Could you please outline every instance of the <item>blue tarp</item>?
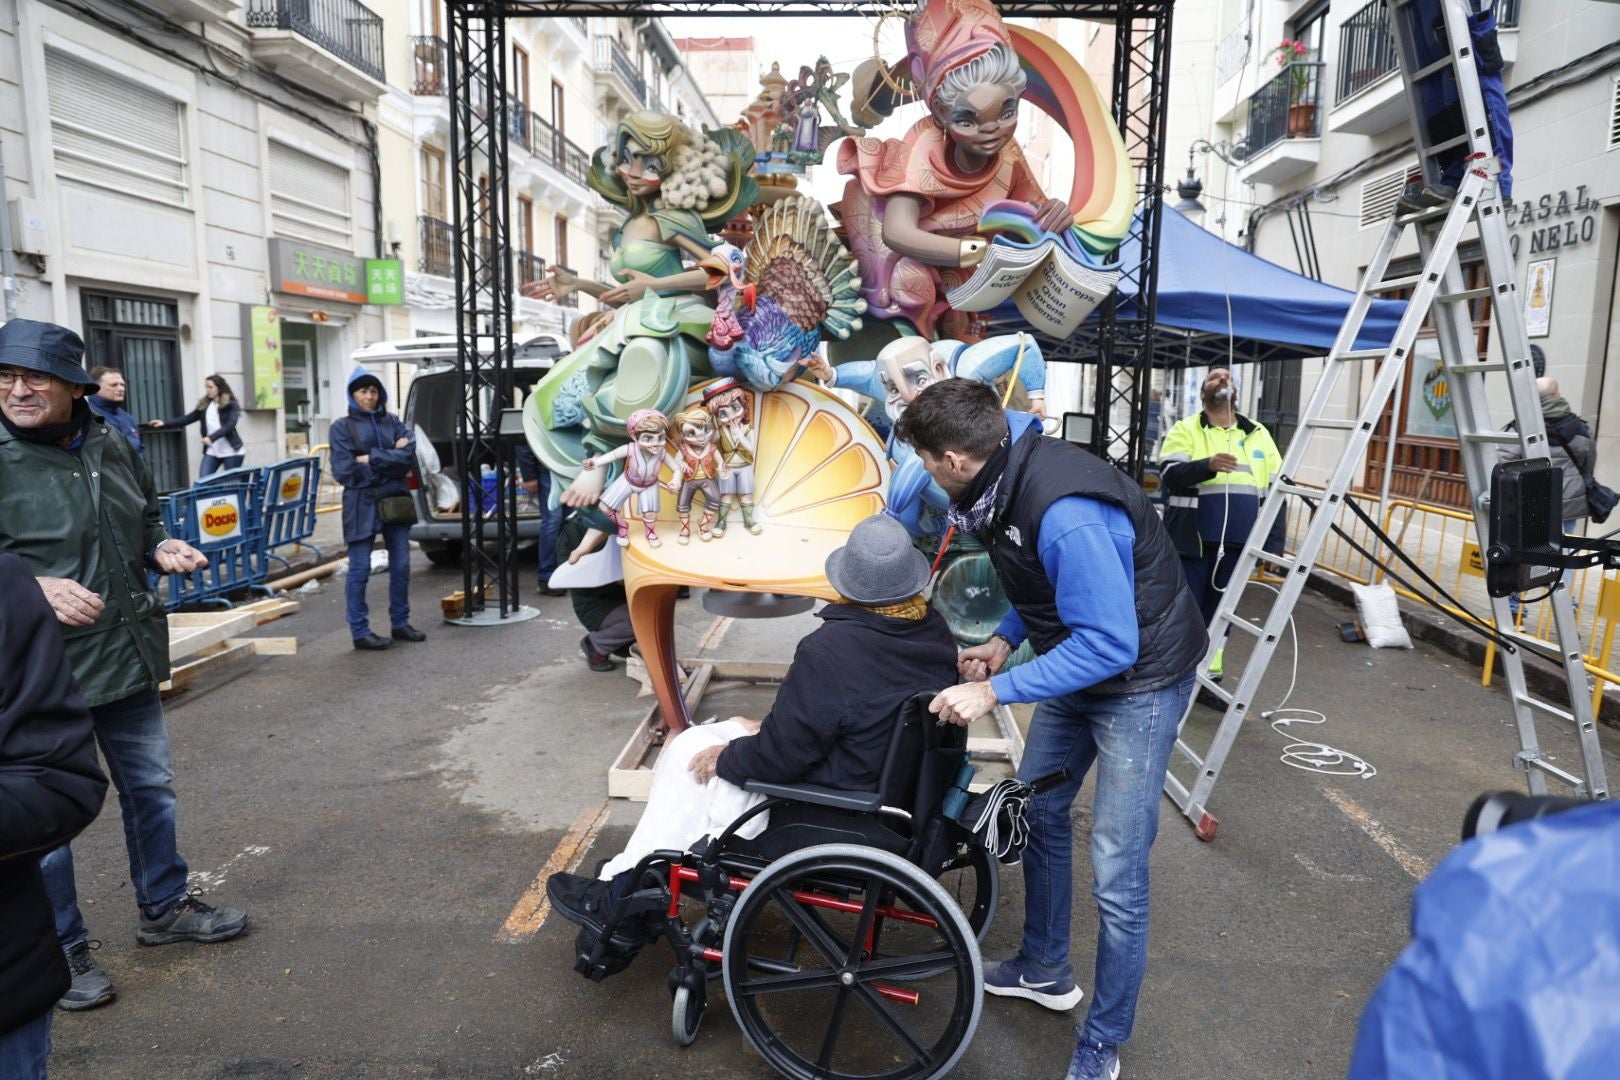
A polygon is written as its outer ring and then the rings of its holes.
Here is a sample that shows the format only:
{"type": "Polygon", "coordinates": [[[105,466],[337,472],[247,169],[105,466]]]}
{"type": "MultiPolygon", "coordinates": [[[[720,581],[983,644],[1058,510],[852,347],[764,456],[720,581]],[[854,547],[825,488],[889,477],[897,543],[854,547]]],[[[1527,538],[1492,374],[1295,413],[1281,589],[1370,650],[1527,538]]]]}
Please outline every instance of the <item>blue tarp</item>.
{"type": "MultiPolygon", "coordinates": [[[[1161,238],[1159,247],[1155,366],[1203,365],[1227,361],[1229,294],[1233,359],[1238,362],[1292,360],[1327,354],[1347,315],[1354,293],[1297,274],[1228,243],[1200,227],[1168,205],[1161,205],[1161,238]]],[[[1388,344],[1406,307],[1405,301],[1373,301],[1356,347],[1371,348],[1388,344]]],[[[1140,334],[1141,320],[1132,274],[1121,276],[1115,332],[1127,343],[1140,334]]],[[[1093,359],[1098,317],[1092,316],[1069,341],[1058,346],[1058,359],[1093,359]]],[[[1135,227],[1120,248],[1120,265],[1129,268],[1140,264],[1140,210],[1135,227]]]]}
{"type": "Polygon", "coordinates": [[[1349,1080],[1425,1080],[1464,1076],[1478,1080],[1610,1080],[1620,1074],[1620,803],[1606,802],[1507,827],[1459,846],[1417,887],[1413,898],[1412,941],[1380,984],[1362,1015],[1349,1080]]]}

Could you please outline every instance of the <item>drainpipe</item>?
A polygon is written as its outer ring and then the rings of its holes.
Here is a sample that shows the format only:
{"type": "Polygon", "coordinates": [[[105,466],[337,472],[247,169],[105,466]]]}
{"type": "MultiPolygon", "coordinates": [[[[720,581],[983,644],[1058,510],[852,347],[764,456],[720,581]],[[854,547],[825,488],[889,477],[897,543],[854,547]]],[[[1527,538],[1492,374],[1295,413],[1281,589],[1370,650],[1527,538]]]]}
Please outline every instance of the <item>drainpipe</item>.
{"type": "Polygon", "coordinates": [[[17,291],[16,270],[4,168],[3,141],[0,141],[0,273],[3,277],[4,317],[7,322],[17,317],[17,291]]]}

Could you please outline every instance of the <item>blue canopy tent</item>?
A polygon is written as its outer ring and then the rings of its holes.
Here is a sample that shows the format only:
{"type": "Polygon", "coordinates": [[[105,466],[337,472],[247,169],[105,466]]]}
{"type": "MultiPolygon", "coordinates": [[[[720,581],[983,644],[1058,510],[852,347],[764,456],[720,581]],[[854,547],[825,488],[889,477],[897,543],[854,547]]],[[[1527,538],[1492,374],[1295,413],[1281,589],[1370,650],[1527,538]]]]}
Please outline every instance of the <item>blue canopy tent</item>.
{"type": "MultiPolygon", "coordinates": [[[[1226,242],[1168,206],[1161,206],[1161,239],[1153,367],[1177,367],[1303,359],[1327,354],[1347,316],[1354,294],[1285,269],[1226,242]],[[1230,303],[1230,357],[1228,334],[1228,299],[1230,303]]],[[[1119,283],[1115,333],[1124,354],[1133,351],[1144,331],[1135,286],[1127,273],[1119,283]]],[[[1356,347],[1371,348],[1388,345],[1406,308],[1405,301],[1373,301],[1356,347]]],[[[1097,358],[1099,321],[1095,313],[1066,342],[1042,342],[1047,360],[1087,362],[1097,358]]],[[[1140,210],[1136,227],[1120,247],[1120,266],[1129,267],[1140,264],[1140,210]]],[[[1002,309],[1021,323],[1014,307],[1002,309]]]]}

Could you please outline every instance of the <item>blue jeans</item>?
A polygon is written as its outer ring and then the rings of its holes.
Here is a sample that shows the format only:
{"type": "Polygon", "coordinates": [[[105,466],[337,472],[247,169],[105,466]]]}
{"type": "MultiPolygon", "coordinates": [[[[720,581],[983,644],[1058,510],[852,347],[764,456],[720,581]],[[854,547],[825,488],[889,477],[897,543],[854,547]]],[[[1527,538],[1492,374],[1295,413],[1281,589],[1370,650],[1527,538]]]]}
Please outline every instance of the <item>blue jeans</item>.
{"type": "MultiPolygon", "coordinates": [[[[158,691],[154,688],[92,709],[95,736],[118,796],[135,899],[145,917],[156,917],[186,894],[188,866],[178,852],[176,834],[176,798],[172,785],[171,751],[158,691]]],[[[41,858],[41,870],[55,913],[56,930],[65,951],[89,939],[77,901],[71,845],[63,845],[41,858]]]]}
{"type": "Polygon", "coordinates": [[[40,1016],[11,1031],[0,1035],[0,1080],[46,1080],[46,1063],[51,1050],[50,1028],[53,1009],[47,1008],[40,1016]]]}
{"type": "Polygon", "coordinates": [[[1157,834],[1162,788],[1179,723],[1195,685],[1191,672],[1176,684],[1154,691],[1117,695],[1073,693],[1041,702],[1034,712],[1019,775],[1027,781],[1067,768],[1071,780],[1034,798],[1031,809],[1031,837],[1023,859],[1026,894],[1022,956],[1045,970],[1069,969],[1073,842],[1071,808],[1094,760],[1098,766],[1092,834],[1093,893],[1099,908],[1099,925],[1092,1004],[1080,1033],[1091,1040],[1116,1047],[1128,1040],[1146,964],[1149,911],[1149,850],[1157,834]]]}
{"type": "Polygon", "coordinates": [[[538,571],[541,588],[545,587],[550,577],[558,568],[557,543],[567,508],[560,503],[553,509],[548,505],[552,480],[550,471],[543,468],[539,476],[538,499],[542,514],[539,541],[538,571]]]}
{"type": "MultiPolygon", "coordinates": [[[[406,626],[409,621],[409,584],[410,570],[409,525],[383,526],[382,533],[389,560],[389,606],[390,628],[395,629],[406,626]]],[[[366,588],[370,573],[373,538],[348,544],[348,570],[345,588],[348,624],[353,638],[361,638],[370,633],[366,588]]]]}
{"type": "Polygon", "coordinates": [[[205,478],[216,472],[227,471],[240,467],[246,455],[238,454],[226,457],[217,457],[204,453],[200,467],[199,478],[205,478]]]}

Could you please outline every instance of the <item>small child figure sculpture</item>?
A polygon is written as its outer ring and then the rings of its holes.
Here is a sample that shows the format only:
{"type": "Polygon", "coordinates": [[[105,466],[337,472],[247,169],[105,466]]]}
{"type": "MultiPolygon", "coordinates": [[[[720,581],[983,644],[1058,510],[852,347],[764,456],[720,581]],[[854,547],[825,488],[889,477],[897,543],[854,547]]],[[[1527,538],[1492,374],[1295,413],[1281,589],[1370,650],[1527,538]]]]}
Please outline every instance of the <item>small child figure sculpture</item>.
{"type": "MultiPolygon", "coordinates": [[[[641,518],[648,544],[655,548],[662,544],[656,532],[656,517],[659,507],[659,468],[667,459],[665,448],[670,422],[663,413],[650,409],[640,409],[630,415],[627,426],[632,441],[603,455],[585,458],[581,465],[587,471],[620,459],[625,461],[625,470],[603,493],[600,506],[616,525],[618,544],[622,547],[629,545],[629,510],[641,518]],[[624,512],[620,509],[633,498],[633,505],[624,512]]],[[[605,534],[600,530],[591,529],[570,555],[569,561],[576,564],[583,555],[599,547],[605,534]]]]}
{"type": "Polygon", "coordinates": [[[700,539],[705,542],[712,538],[711,527],[719,511],[721,498],[719,482],[731,476],[716,446],[716,431],[714,420],[702,405],[689,408],[673,417],[679,435],[672,463],[674,478],[667,486],[670,491],[678,491],[677,513],[682,526],[677,541],[685,545],[690,539],[690,520],[693,498],[700,490],[704,495],[705,505],[699,528],[700,539]]]}
{"type": "Polygon", "coordinates": [[[718,435],[718,448],[722,462],[729,474],[719,480],[720,503],[713,533],[717,537],[724,535],[730,510],[735,504],[740,510],[744,525],[750,533],[758,535],[763,529],[754,519],[754,465],[757,448],[755,434],[751,426],[752,394],[733,379],[727,378],[715,382],[705,389],[703,397],[704,406],[713,417],[718,435]]]}

